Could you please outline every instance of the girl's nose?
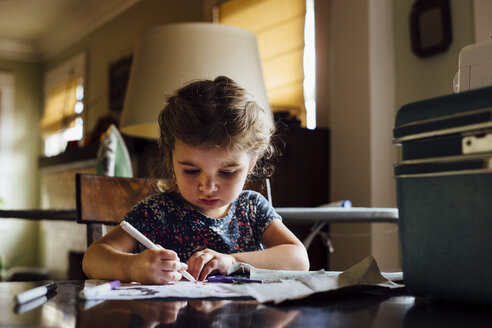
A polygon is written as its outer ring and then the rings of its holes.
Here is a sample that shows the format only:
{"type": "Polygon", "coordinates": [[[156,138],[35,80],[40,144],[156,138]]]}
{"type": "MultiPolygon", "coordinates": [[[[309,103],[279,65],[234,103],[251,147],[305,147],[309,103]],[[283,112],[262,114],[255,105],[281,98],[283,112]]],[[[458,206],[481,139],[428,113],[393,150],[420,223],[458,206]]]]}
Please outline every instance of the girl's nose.
{"type": "Polygon", "coordinates": [[[216,191],[217,189],[217,185],[215,181],[212,177],[204,177],[200,183],[199,188],[200,191],[205,192],[207,193],[216,191]]]}

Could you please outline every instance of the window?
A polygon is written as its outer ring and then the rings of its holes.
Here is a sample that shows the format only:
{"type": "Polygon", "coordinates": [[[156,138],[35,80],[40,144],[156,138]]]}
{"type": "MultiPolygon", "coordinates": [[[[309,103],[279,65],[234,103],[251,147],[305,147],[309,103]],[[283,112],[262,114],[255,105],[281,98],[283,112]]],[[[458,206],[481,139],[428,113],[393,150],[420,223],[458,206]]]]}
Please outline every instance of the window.
{"type": "Polygon", "coordinates": [[[232,25],[246,29],[254,33],[257,37],[262,67],[268,99],[274,112],[287,111],[301,121],[302,125],[312,129],[316,126],[315,111],[315,74],[314,27],[314,5],[313,0],[229,0],[218,4],[218,21],[222,24],[232,25]]]}
{"type": "Polygon", "coordinates": [[[44,113],[40,123],[40,128],[44,143],[44,156],[53,156],[65,151],[68,141],[81,140],[83,136],[84,89],[85,73],[85,54],[80,54],[51,70],[45,76],[45,102],[44,113]]]}

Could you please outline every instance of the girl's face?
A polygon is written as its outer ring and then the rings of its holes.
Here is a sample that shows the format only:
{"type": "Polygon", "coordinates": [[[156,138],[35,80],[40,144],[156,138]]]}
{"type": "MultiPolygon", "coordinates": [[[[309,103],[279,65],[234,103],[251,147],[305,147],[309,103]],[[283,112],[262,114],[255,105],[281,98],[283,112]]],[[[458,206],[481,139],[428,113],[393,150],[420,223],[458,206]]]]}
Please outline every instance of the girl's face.
{"type": "Polygon", "coordinates": [[[214,218],[220,218],[226,216],[230,205],[239,195],[244,185],[248,173],[255,163],[253,156],[245,152],[237,151],[229,151],[219,148],[207,146],[201,147],[192,147],[176,139],[175,147],[173,153],[173,165],[177,187],[180,193],[184,199],[196,207],[199,211],[208,216],[214,218]]]}

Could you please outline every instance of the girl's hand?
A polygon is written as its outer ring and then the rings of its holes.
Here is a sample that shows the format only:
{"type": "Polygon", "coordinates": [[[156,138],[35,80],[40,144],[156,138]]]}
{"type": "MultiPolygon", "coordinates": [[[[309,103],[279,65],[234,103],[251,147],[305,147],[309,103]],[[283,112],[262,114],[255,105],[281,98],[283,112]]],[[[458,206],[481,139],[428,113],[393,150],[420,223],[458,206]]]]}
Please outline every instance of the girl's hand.
{"type": "Polygon", "coordinates": [[[235,258],[230,255],[217,252],[210,249],[204,249],[193,254],[189,259],[187,263],[189,268],[188,271],[195,279],[202,281],[206,279],[209,274],[214,273],[226,274],[229,267],[236,262],[235,258]]]}
{"type": "Polygon", "coordinates": [[[177,255],[174,251],[165,249],[159,250],[150,250],[148,249],[134,256],[130,266],[130,276],[132,280],[145,284],[166,284],[172,281],[178,281],[183,277],[179,271],[187,270],[188,266],[184,263],[181,263],[177,255]]]}

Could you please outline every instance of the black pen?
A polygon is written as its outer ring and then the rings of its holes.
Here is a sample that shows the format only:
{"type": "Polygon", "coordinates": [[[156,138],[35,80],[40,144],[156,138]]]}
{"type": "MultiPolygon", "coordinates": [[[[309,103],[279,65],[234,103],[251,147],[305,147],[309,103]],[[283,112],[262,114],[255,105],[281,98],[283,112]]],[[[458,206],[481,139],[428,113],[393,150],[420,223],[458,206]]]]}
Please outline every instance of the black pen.
{"type": "Polygon", "coordinates": [[[19,304],[25,303],[35,299],[42,296],[47,295],[51,290],[55,290],[57,288],[57,284],[55,283],[50,283],[50,284],[34,288],[21,293],[16,295],[13,299],[19,304]]]}

